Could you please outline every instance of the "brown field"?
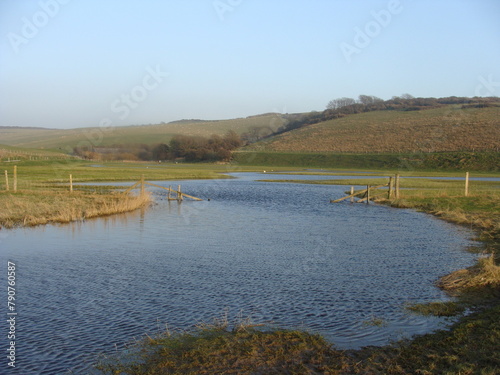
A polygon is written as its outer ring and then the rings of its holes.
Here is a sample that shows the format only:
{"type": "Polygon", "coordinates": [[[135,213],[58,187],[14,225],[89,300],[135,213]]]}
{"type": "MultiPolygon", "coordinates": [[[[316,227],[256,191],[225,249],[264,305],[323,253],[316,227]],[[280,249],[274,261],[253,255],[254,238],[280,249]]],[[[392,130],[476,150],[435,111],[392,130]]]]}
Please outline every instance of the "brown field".
{"type": "Polygon", "coordinates": [[[263,142],[253,145],[248,149],[267,151],[323,152],[351,152],[356,153],[379,152],[395,153],[410,152],[478,151],[500,151],[500,107],[476,108],[463,109],[459,106],[447,106],[442,108],[414,111],[384,111],[370,112],[352,115],[311,125],[279,135],[263,142]]]}

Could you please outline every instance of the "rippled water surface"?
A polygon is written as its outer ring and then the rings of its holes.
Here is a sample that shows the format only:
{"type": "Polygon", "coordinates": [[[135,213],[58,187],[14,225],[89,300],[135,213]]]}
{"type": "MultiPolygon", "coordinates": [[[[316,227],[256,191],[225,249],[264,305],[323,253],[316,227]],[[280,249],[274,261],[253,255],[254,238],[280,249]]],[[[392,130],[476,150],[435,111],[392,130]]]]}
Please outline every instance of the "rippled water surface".
{"type": "MultiPolygon", "coordinates": [[[[154,333],[165,326],[187,328],[200,321],[209,321],[227,310],[231,319],[241,313],[257,322],[273,322],[276,326],[305,328],[322,334],[341,348],[356,348],[366,345],[381,345],[396,339],[430,331],[444,325],[446,320],[409,315],[403,308],[404,303],[443,300],[447,297],[432,285],[439,276],[472,264],[475,256],[465,251],[471,233],[421,213],[370,204],[329,204],[329,200],[342,196],[347,187],[259,182],[254,179],[269,177],[255,174],[236,174],[237,180],[182,181],[183,192],[211,201],[168,202],[162,189],[152,189],[157,205],[142,211],[68,225],[1,231],[2,283],[6,285],[6,259],[17,263],[17,367],[11,374],[62,374],[71,369],[73,374],[87,374],[98,352],[111,352],[136,337],[154,333]]],[[[6,323],[2,327],[2,344],[6,344],[6,323]]],[[[165,187],[178,182],[157,182],[165,187]]]]}

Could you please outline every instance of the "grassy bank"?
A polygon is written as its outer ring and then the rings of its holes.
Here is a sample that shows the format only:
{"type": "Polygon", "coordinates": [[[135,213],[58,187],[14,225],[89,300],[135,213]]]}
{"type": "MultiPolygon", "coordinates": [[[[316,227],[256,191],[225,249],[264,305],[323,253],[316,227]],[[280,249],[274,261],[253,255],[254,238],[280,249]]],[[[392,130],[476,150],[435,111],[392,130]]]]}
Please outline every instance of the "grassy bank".
{"type": "Polygon", "coordinates": [[[243,166],[253,165],[283,167],[326,168],[333,169],[337,168],[389,170],[388,169],[403,171],[430,171],[434,170],[447,171],[459,170],[468,171],[500,171],[500,153],[496,152],[473,153],[469,152],[417,153],[370,153],[358,154],[354,153],[308,152],[283,152],[261,151],[242,151],[234,153],[235,161],[243,166]]]}
{"type": "Polygon", "coordinates": [[[0,168],[8,172],[9,180],[9,188],[7,192],[5,179],[2,173],[0,184],[0,227],[7,228],[38,225],[50,223],[64,223],[132,211],[149,203],[149,196],[141,197],[133,195],[124,196],[115,191],[109,186],[77,186],[82,182],[103,182],[130,181],[130,186],[144,175],[146,180],[153,180],[219,178],[225,177],[220,173],[227,170],[227,166],[144,163],[103,163],[99,164],[78,160],[53,160],[23,160],[16,162],[17,170],[17,192],[13,191],[14,177],[14,163],[4,163],[0,168]],[[69,192],[69,174],[73,176],[74,192],[69,192]]]}
{"type": "Polygon", "coordinates": [[[2,209],[0,213],[0,227],[9,228],[21,226],[32,226],[50,223],[65,223],[132,211],[148,204],[151,200],[147,195],[143,197],[130,195],[125,196],[118,194],[101,194],[81,192],[75,192],[71,193],[51,190],[38,190],[36,191],[19,191],[15,194],[7,193],[0,193],[0,205],[2,209]]]}

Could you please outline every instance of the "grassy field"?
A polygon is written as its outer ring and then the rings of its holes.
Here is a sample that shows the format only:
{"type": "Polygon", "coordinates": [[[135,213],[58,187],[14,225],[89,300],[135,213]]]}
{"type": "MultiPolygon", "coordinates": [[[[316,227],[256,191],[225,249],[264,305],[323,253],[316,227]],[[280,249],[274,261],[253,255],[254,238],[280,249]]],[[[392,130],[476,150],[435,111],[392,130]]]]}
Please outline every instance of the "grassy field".
{"type": "Polygon", "coordinates": [[[72,156],[58,152],[51,151],[38,149],[31,149],[0,144],[0,162],[8,162],[16,160],[59,160],[74,159],[72,156]]]}
{"type": "Polygon", "coordinates": [[[500,152],[474,152],[420,153],[404,153],[400,154],[390,153],[343,153],[321,152],[306,152],[248,151],[239,151],[233,154],[235,162],[241,165],[257,165],[271,167],[290,167],[340,169],[373,170],[396,170],[412,172],[425,171],[454,171],[458,170],[471,171],[500,171],[500,152]]]}
{"type": "MultiPolygon", "coordinates": [[[[224,164],[217,165],[213,164],[204,164],[137,162],[108,162],[102,163],[77,160],[60,160],[56,161],[26,161],[18,163],[5,163],[0,164],[0,169],[7,170],[10,177],[10,184],[12,184],[12,177],[15,164],[17,165],[18,183],[19,188],[34,188],[40,186],[51,186],[55,183],[69,183],[69,174],[73,175],[73,182],[93,182],[138,181],[143,174],[146,180],[172,180],[226,178],[224,173],[255,170],[255,167],[242,167],[234,165],[224,164]]],[[[2,174],[0,178],[0,190],[5,189],[5,181],[2,174]]]]}
{"type": "Polygon", "coordinates": [[[500,142],[499,122],[500,114],[500,107],[462,109],[461,106],[448,106],[440,108],[416,111],[381,111],[361,113],[311,125],[250,145],[246,150],[288,152],[377,153],[422,153],[467,151],[471,152],[484,151],[499,152],[500,142]]]}
{"type": "Polygon", "coordinates": [[[177,134],[207,136],[214,134],[223,135],[229,130],[233,130],[240,134],[246,132],[253,127],[267,127],[275,129],[285,121],[277,114],[266,115],[235,119],[215,121],[191,122],[179,122],[164,124],[136,126],[125,126],[105,128],[94,127],[73,129],[64,129],[0,128],[0,143],[7,145],[40,149],[71,150],[78,145],[82,146],[89,145],[97,147],[118,144],[142,143],[147,144],[168,143],[172,136],[177,134]]]}

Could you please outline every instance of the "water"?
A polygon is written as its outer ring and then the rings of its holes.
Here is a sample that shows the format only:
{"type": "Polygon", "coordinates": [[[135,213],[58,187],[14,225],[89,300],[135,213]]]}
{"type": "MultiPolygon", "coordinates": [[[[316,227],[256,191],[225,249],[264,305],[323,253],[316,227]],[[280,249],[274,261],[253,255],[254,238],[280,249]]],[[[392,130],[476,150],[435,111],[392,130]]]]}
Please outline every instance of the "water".
{"type": "MultiPolygon", "coordinates": [[[[62,374],[71,369],[73,374],[89,374],[90,366],[99,352],[111,352],[136,338],[155,333],[165,327],[188,328],[201,321],[210,321],[228,311],[229,317],[250,316],[254,322],[272,322],[275,326],[306,329],[322,334],[339,348],[357,348],[367,345],[382,345],[394,340],[444,327],[448,320],[441,318],[427,318],[409,314],[404,309],[404,303],[446,300],[444,293],[432,285],[438,277],[473,263],[475,256],[463,250],[470,244],[470,232],[421,213],[370,204],[328,204],[329,200],[343,196],[346,186],[336,186],[268,183],[254,180],[268,177],[261,174],[235,174],[239,179],[227,180],[183,181],[182,188],[187,194],[211,200],[201,202],[185,201],[180,204],[166,201],[166,191],[152,188],[157,203],[152,208],[127,214],[66,225],[1,231],[1,283],[6,286],[6,259],[17,264],[17,349],[16,368],[8,374],[62,374]],[[376,320],[383,320],[382,326],[371,323],[376,320]]],[[[1,326],[2,344],[6,346],[7,324],[1,326]]],[[[177,186],[178,182],[156,182],[164,186],[177,186]]],[[[5,357],[0,368],[7,368],[5,357]]]]}

